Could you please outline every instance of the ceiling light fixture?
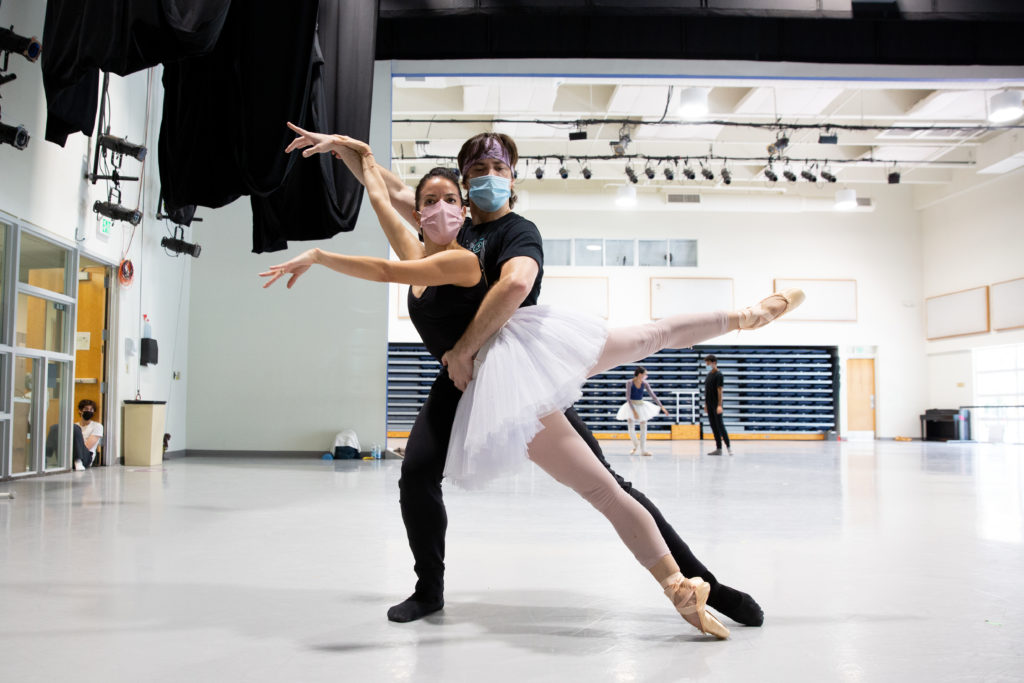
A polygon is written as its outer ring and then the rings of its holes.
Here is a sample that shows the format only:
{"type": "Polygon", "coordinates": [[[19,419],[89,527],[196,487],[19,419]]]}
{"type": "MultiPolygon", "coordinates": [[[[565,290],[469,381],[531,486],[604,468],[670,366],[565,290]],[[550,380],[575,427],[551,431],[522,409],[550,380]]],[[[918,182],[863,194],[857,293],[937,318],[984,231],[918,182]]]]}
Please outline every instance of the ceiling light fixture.
{"type": "Polygon", "coordinates": [[[831,171],[830,167],[826,166],[821,170],[820,174],[823,179],[830,183],[834,183],[837,182],[837,178],[831,171]]]}
{"type": "Polygon", "coordinates": [[[838,135],[827,128],[826,130],[819,134],[818,141],[819,145],[820,144],[838,145],[838,135]]]}
{"type": "Polygon", "coordinates": [[[701,174],[705,179],[710,181],[714,179],[714,175],[712,171],[705,166],[703,162],[701,162],[701,174]]]}
{"type": "Polygon", "coordinates": [[[835,208],[838,210],[851,210],[856,208],[858,204],[857,200],[856,191],[853,189],[842,189],[835,192],[835,208]]]}
{"type": "Polygon", "coordinates": [[[678,116],[688,119],[700,118],[707,115],[709,111],[708,102],[709,89],[700,87],[692,87],[680,89],[679,101],[677,112],[678,116]]]}
{"type": "Polygon", "coordinates": [[[769,181],[774,183],[778,181],[778,176],[773,169],[770,164],[764,171],[764,175],[769,181]]]}
{"type": "Polygon", "coordinates": [[[592,175],[592,171],[588,166],[584,166],[581,172],[582,176],[585,180],[591,179],[592,175]]]}
{"type": "Polygon", "coordinates": [[[809,167],[805,167],[801,172],[800,176],[809,182],[814,183],[818,182],[817,181],[817,177],[811,169],[813,169],[813,165],[809,167]]]}
{"type": "Polygon", "coordinates": [[[638,178],[633,168],[629,164],[625,168],[625,173],[630,182],[634,184],[638,183],[638,178]]]}
{"type": "Polygon", "coordinates": [[[667,166],[663,169],[663,173],[666,180],[671,181],[675,180],[675,171],[671,166],[667,166]]]}
{"type": "Polygon", "coordinates": [[[1017,90],[1005,90],[993,95],[989,100],[989,112],[988,119],[995,123],[1004,123],[1015,120],[1024,115],[1024,93],[1017,90]]]}
{"type": "Polygon", "coordinates": [[[615,202],[616,206],[623,207],[631,207],[636,205],[637,201],[637,193],[636,188],[632,185],[623,185],[618,187],[615,202]]]}
{"type": "Polygon", "coordinates": [[[538,180],[542,179],[544,175],[544,170],[543,166],[538,166],[535,170],[535,175],[538,180]]]}
{"type": "Polygon", "coordinates": [[[649,161],[645,167],[644,172],[648,179],[653,180],[655,176],[655,172],[649,161]]]}
{"type": "Polygon", "coordinates": [[[771,155],[779,155],[789,146],[789,138],[780,132],[777,136],[777,139],[766,147],[767,152],[771,155]]]}
{"type": "Polygon", "coordinates": [[[791,169],[787,168],[783,170],[783,175],[787,181],[792,182],[797,182],[797,177],[791,169]]]}
{"type": "Polygon", "coordinates": [[[888,174],[888,184],[899,184],[901,179],[901,175],[894,167],[892,171],[888,174]]]}
{"type": "Polygon", "coordinates": [[[564,164],[559,168],[558,173],[559,175],[563,180],[568,178],[569,173],[567,169],[564,164]]]}
{"type": "Polygon", "coordinates": [[[695,180],[695,173],[690,165],[687,159],[681,172],[687,180],[695,180]]]}
{"type": "Polygon", "coordinates": [[[731,173],[727,167],[723,166],[720,173],[722,180],[725,185],[731,185],[732,179],[731,173]]]}

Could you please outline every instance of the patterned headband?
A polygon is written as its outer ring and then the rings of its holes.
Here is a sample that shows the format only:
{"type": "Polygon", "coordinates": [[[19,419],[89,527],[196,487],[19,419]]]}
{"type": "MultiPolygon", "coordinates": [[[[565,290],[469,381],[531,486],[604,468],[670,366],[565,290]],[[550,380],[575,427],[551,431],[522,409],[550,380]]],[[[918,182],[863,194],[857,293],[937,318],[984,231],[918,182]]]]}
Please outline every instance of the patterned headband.
{"type": "Polygon", "coordinates": [[[488,158],[498,160],[504,163],[511,169],[512,165],[509,152],[494,138],[488,138],[485,146],[479,155],[471,159],[465,164],[461,170],[462,175],[464,178],[472,165],[488,158]]]}

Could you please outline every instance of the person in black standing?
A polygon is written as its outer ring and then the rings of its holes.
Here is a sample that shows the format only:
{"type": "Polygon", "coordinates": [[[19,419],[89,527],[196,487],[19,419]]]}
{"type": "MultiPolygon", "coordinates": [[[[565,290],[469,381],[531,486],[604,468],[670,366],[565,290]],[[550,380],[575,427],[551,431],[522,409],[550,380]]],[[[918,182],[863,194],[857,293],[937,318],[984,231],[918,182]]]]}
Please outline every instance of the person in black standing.
{"type": "MultiPolygon", "coordinates": [[[[445,539],[447,524],[441,481],[457,405],[473,373],[473,358],[485,341],[501,327],[518,307],[536,304],[540,289],[543,260],[542,241],[536,225],[511,210],[515,203],[513,170],[518,158],[514,141],[504,134],[483,133],[466,140],[458,156],[463,188],[468,191],[471,214],[456,237],[459,245],[479,255],[487,285],[457,294],[450,306],[430,307],[448,313],[432,318],[423,315],[417,328],[431,352],[440,356],[443,365],[409,434],[399,482],[401,510],[418,580],[413,595],[388,609],[388,619],[397,622],[415,621],[443,608],[445,539]]],[[[623,489],[649,511],[684,576],[700,576],[712,586],[706,604],[745,626],[762,626],[763,610],[750,595],[718,582],[648,498],[611,469],[594,437],[572,407],[564,415],[623,489]]],[[[299,135],[286,151],[302,149],[304,156],[328,152],[343,160],[356,177],[363,183],[362,158],[345,136],[312,133],[288,124],[299,135]]],[[[390,170],[377,166],[389,190],[391,203],[410,225],[418,225],[416,192],[390,170]]],[[[401,260],[424,257],[424,245],[407,230],[397,234],[385,228],[389,242],[401,260]]],[[[410,291],[410,310],[424,311],[410,291]]],[[[425,292],[422,296],[437,297],[439,292],[425,292]]]]}
{"type": "Polygon", "coordinates": [[[724,379],[722,374],[718,369],[717,358],[714,354],[710,354],[704,358],[706,365],[710,370],[705,381],[706,412],[716,443],[716,448],[707,455],[718,456],[722,455],[722,444],[724,439],[725,446],[730,456],[733,455],[729,438],[723,420],[723,393],[724,379]]]}

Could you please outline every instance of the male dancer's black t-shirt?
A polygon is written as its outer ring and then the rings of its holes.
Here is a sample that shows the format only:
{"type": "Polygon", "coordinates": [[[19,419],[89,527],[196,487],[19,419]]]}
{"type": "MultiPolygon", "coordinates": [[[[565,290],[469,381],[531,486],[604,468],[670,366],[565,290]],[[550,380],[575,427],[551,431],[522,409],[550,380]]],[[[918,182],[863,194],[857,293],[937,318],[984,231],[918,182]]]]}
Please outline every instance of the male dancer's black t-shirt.
{"type": "Polygon", "coordinates": [[[706,392],[706,401],[709,406],[717,406],[719,402],[718,399],[718,388],[724,386],[724,379],[721,372],[716,369],[708,374],[705,382],[706,392]]]}
{"type": "Polygon", "coordinates": [[[538,262],[538,273],[531,291],[521,306],[535,305],[539,295],[543,270],[543,248],[539,232],[533,223],[517,214],[510,213],[497,220],[474,226],[468,218],[457,238],[459,244],[477,254],[484,276],[474,287],[461,287],[450,285],[427,287],[420,297],[414,297],[410,288],[408,303],[410,317],[428,351],[438,359],[455,345],[471,322],[490,286],[500,278],[501,268],[508,260],[517,256],[529,256],[538,262]]]}

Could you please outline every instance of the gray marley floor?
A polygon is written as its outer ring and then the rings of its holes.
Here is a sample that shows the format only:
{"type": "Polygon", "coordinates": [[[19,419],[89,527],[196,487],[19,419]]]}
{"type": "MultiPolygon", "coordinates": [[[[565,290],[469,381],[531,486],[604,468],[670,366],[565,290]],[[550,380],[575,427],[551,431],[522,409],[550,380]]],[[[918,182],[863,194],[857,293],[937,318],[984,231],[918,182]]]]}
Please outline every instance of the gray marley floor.
{"type": "Polygon", "coordinates": [[[879,442],[851,443],[738,442],[734,458],[707,457],[696,442],[652,442],[655,458],[630,457],[625,442],[604,442],[614,466],[650,495],[719,579],[753,594],[767,611],[763,629],[734,626],[731,641],[710,641],[686,625],[596,512],[536,469],[481,493],[449,490],[448,585],[446,610],[423,622],[400,625],[385,621],[386,606],[408,595],[414,580],[396,498],[400,462],[324,462],[313,460],[183,458],[152,468],[110,467],[0,485],[18,496],[0,504],[0,680],[9,681],[672,681],[693,678],[728,681],[992,681],[1024,679],[1024,448],[1009,446],[879,442]]]}

